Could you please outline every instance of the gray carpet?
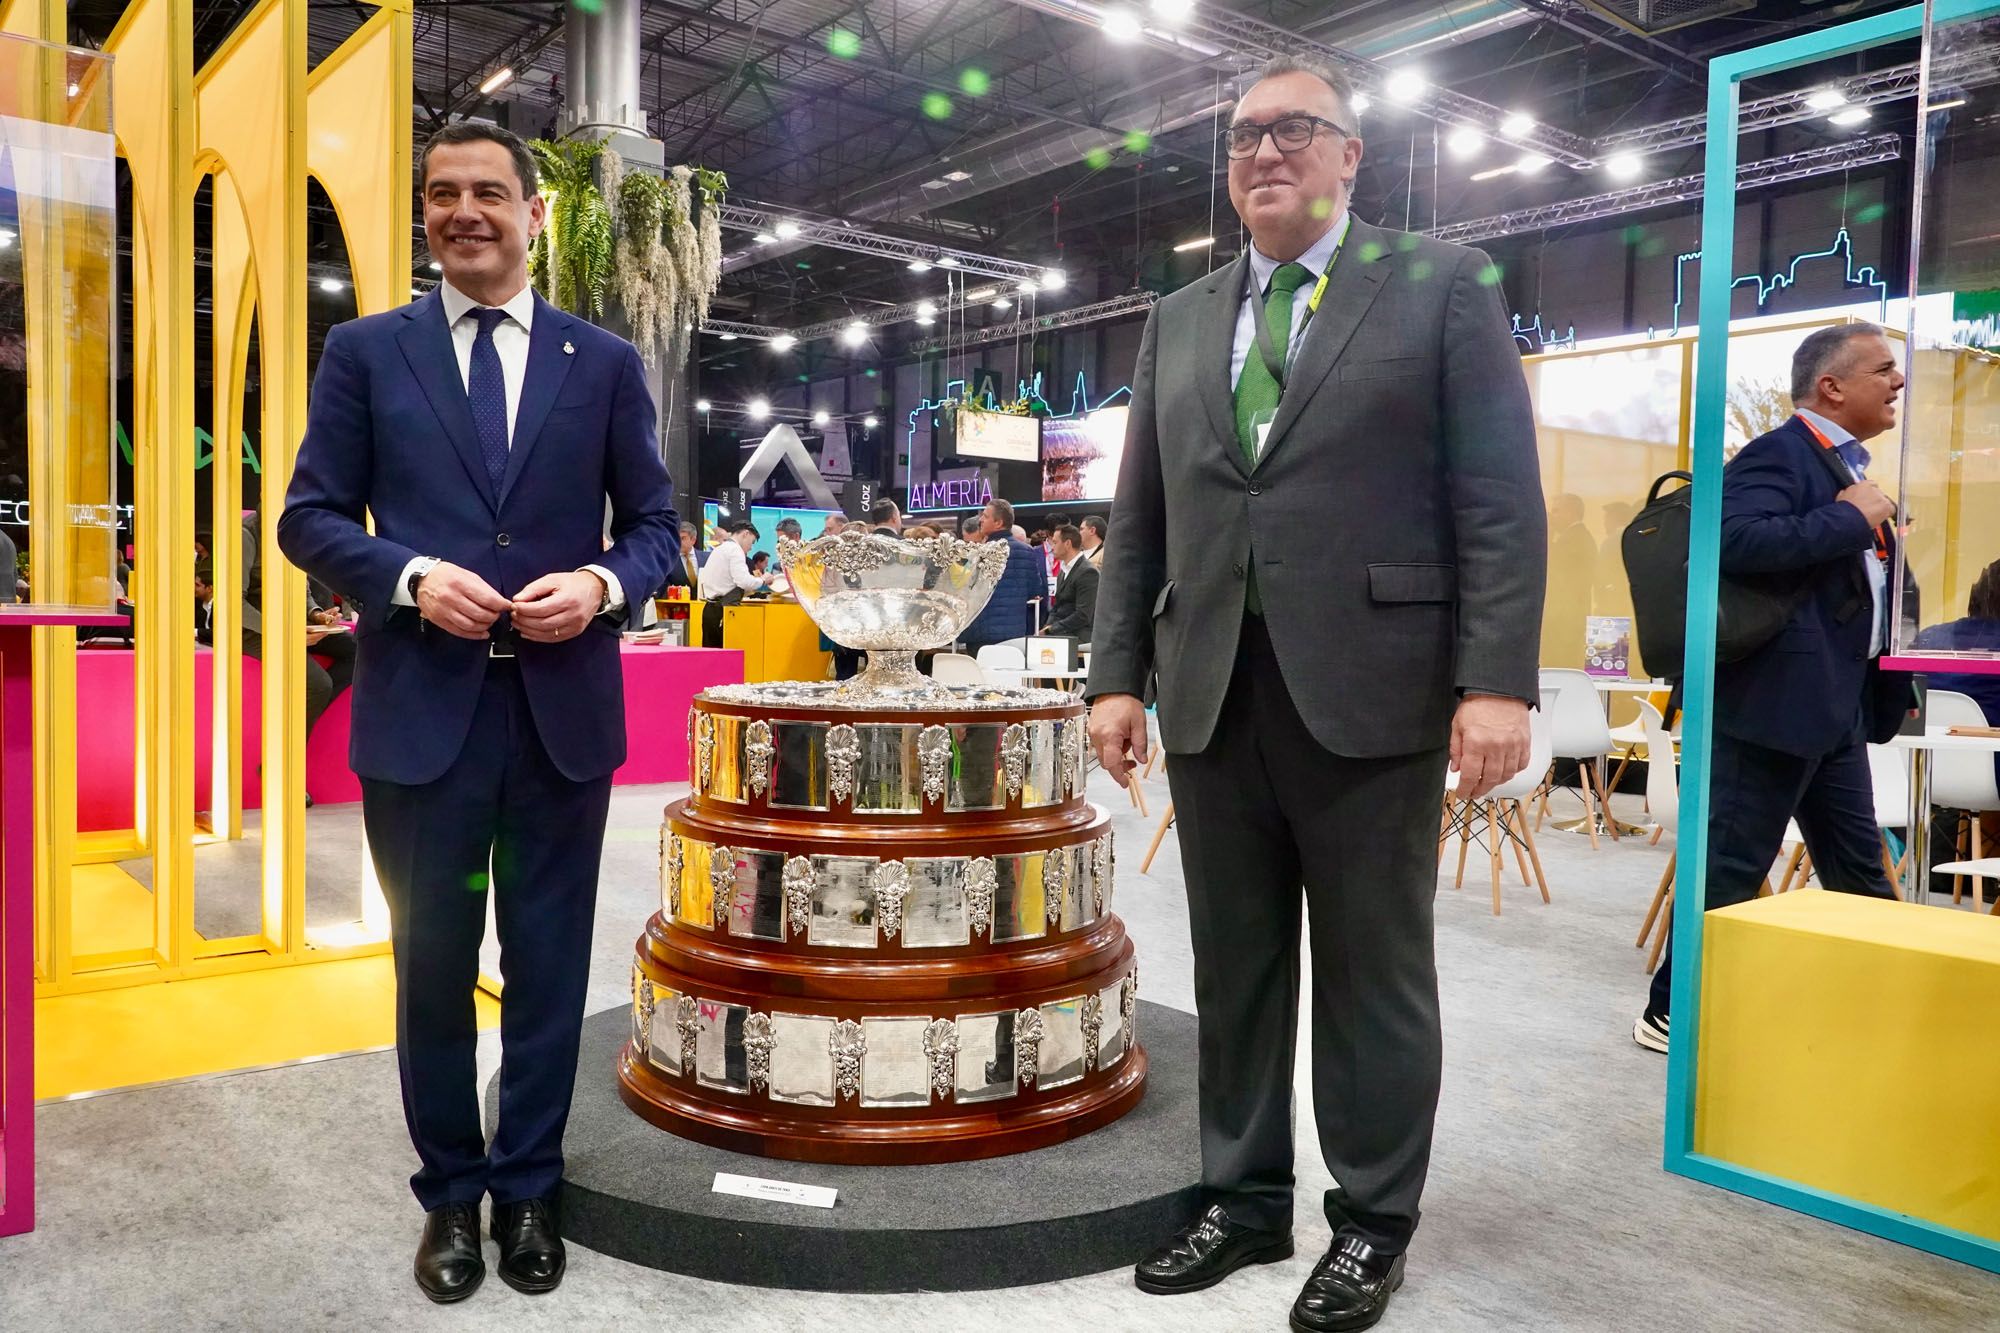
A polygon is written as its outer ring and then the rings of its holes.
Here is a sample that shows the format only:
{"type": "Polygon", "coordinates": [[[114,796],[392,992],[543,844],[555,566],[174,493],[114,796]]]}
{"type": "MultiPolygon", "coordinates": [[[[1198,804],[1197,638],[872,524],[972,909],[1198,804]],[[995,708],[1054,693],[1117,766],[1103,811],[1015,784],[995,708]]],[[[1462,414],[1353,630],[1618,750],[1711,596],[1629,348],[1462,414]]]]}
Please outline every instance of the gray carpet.
{"type": "MultiPolygon", "coordinates": [[[[1484,879],[1439,891],[1438,937],[1446,1035],[1445,1087],[1424,1222],[1384,1329],[1990,1330],[2000,1326],[2000,1278],[1663,1173],[1659,1165],[1665,1061],[1633,1046],[1629,1034],[1646,982],[1631,939],[1669,850],[1625,843],[1594,853],[1582,839],[1552,832],[1542,839],[1554,904],[1510,881],[1504,917],[1494,919],[1484,879]]],[[[377,1054],[40,1108],[40,1230],[0,1243],[0,1330],[431,1328],[579,1329],[964,1331],[1276,1329],[1329,1235],[1314,1200],[1329,1183],[1313,1143],[1309,1098],[1300,1082],[1299,1256],[1183,1298],[1144,1297],[1117,1271],[1025,1289],[946,1295],[843,1296],[732,1288],[643,1269],[576,1248],[561,1292],[532,1300],[491,1281],[463,1307],[429,1308],[408,1275],[419,1218],[404,1182],[415,1162],[402,1129],[393,1058],[377,1054]]],[[[1115,812],[1122,848],[1118,905],[1139,945],[1148,999],[1191,1008],[1188,937],[1172,838],[1148,877],[1137,871],[1151,829],[1100,776],[1091,790],[1115,812]]],[[[631,942],[654,903],[658,789],[620,789],[614,798],[589,1009],[626,1000],[631,942]]],[[[483,1041],[482,1084],[498,1052],[492,1036],[483,1041]]],[[[1154,816],[1166,802],[1165,782],[1148,784],[1154,816]]]]}

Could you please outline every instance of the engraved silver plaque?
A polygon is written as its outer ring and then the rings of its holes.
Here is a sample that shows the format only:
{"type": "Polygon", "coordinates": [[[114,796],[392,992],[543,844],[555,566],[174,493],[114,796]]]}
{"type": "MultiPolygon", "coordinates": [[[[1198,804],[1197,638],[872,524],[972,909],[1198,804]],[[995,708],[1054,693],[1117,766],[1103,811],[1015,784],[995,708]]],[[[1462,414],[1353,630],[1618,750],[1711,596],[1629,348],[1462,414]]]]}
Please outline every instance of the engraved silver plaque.
{"type": "Polygon", "coordinates": [[[959,1046],[957,1026],[949,1019],[933,1019],[923,1030],[924,1052],[929,1065],[931,1093],[940,1101],[952,1094],[956,1076],[955,1067],[959,1046]]]}
{"type": "Polygon", "coordinates": [[[713,735],[711,767],[705,793],[712,799],[737,804],[748,803],[747,776],[743,760],[746,720],[734,714],[717,713],[710,715],[713,735]]]}
{"type": "Polygon", "coordinates": [[[1038,1051],[1037,1086],[1045,1090],[1075,1082],[1084,1077],[1085,1061],[1081,1020],[1082,1001],[1078,998],[1040,1005],[1043,1032],[1038,1051]]]}
{"type": "Polygon", "coordinates": [[[829,1056],[829,1041],[833,1026],[832,1018],[778,1012],[771,1015],[773,1045],[771,1050],[770,1095],[776,1101],[815,1106],[832,1106],[835,1099],[833,1064],[829,1056]]]}
{"type": "Polygon", "coordinates": [[[810,921],[815,875],[810,857],[792,856],[786,859],[783,872],[783,886],[786,911],[788,937],[795,940],[805,936],[810,921]]]}
{"type": "Polygon", "coordinates": [[[818,811],[827,811],[830,803],[828,784],[828,724],[785,720],[772,723],[775,752],[772,786],[766,803],[773,808],[818,811]]]}
{"type": "Polygon", "coordinates": [[[769,785],[771,764],[774,752],[771,726],[762,719],[751,723],[745,733],[743,749],[747,778],[751,791],[760,797],[764,795],[769,785]]]}
{"type": "Polygon", "coordinates": [[[977,936],[987,936],[992,924],[997,892],[997,869],[994,857],[974,857],[966,863],[965,888],[967,911],[972,933],[977,936]]]}
{"type": "Polygon", "coordinates": [[[735,1093],[747,1093],[749,1089],[747,1061],[742,1042],[743,1025],[748,1013],[747,1008],[703,1000],[699,1003],[700,1023],[697,1035],[696,1073],[698,1083],[702,1086],[735,1093]]]}
{"type": "Polygon", "coordinates": [[[841,1099],[854,1099],[859,1095],[864,1059],[868,1049],[864,1028],[854,1020],[843,1019],[834,1021],[828,1037],[828,1050],[831,1057],[837,1094],[841,1099]]]}
{"type": "Polygon", "coordinates": [[[831,727],[826,740],[826,756],[830,796],[834,802],[845,802],[852,806],[855,792],[856,772],[860,751],[858,733],[853,726],[843,723],[831,727]]]}
{"type": "Polygon", "coordinates": [[[751,1012],[744,1021],[742,1042],[749,1085],[752,1091],[768,1090],[770,1079],[770,1061],[775,1042],[771,1017],[761,1012],[751,1012]]]}
{"type": "Polygon", "coordinates": [[[717,860],[718,849],[711,845],[692,838],[683,838],[684,862],[682,887],[674,919],[682,925],[704,929],[712,929],[710,910],[713,888],[713,867],[717,860]]]}
{"type": "Polygon", "coordinates": [[[654,1002],[654,1019],[650,1024],[648,1058],[652,1065],[674,1075],[682,1073],[682,1036],[676,1025],[680,998],[676,993],[663,987],[655,989],[654,1002]]]}
{"type": "Polygon", "coordinates": [[[904,900],[902,944],[907,949],[961,947],[970,943],[965,890],[966,862],[959,858],[921,858],[904,861],[910,890],[904,900]]]}
{"type": "Polygon", "coordinates": [[[1096,1064],[1100,1070],[1109,1068],[1123,1056],[1127,1048],[1123,1015],[1120,1007],[1125,984],[1122,979],[1098,994],[1102,1016],[1096,1064]]]}
{"type": "Polygon", "coordinates": [[[1033,1088],[1039,1075],[1040,1065],[1039,1049],[1044,1035],[1044,1025],[1039,1008],[1023,1008],[1016,1013],[1014,1020],[1015,1071],[1020,1084],[1033,1088]]]}
{"type": "Polygon", "coordinates": [[[774,941],[785,939],[785,918],[786,904],[784,879],[785,855],[776,851],[738,851],[739,865],[737,873],[735,906],[731,918],[731,932],[737,936],[774,941]]]}
{"type": "Polygon", "coordinates": [[[914,814],[922,812],[924,801],[921,768],[917,744],[918,727],[886,724],[863,724],[855,728],[859,750],[852,809],[861,814],[914,814]]]}
{"type": "Polygon", "coordinates": [[[950,812],[1004,809],[1006,794],[1000,749],[1001,728],[991,724],[966,724],[952,727],[954,759],[948,778],[946,807],[950,812]]]}
{"type": "Polygon", "coordinates": [[[903,926],[905,900],[909,890],[909,879],[907,867],[903,861],[884,861],[876,866],[873,878],[873,893],[877,922],[884,939],[896,939],[903,926]]]}
{"type": "Polygon", "coordinates": [[[861,1085],[861,1104],[865,1107],[924,1107],[930,1103],[930,1068],[925,1046],[925,1032],[930,1020],[924,1017],[871,1018],[862,1021],[866,1054],[861,1085]]]}
{"type": "Polygon", "coordinates": [[[665,915],[670,921],[678,916],[682,892],[684,851],[682,838],[668,831],[663,836],[662,873],[662,907],[665,915]]]}
{"type": "Polygon", "coordinates": [[[1058,727],[1056,721],[1044,719],[1026,723],[1029,746],[1025,778],[1020,803],[1023,809],[1037,808],[1057,804],[1062,799],[1058,784],[1060,780],[1060,762],[1058,750],[1058,727]]]}
{"type": "Polygon", "coordinates": [[[1046,902],[1042,869],[1043,855],[1038,852],[1024,855],[995,857],[996,883],[991,938],[996,943],[1043,937],[1047,933],[1046,902]]]}
{"type": "Polygon", "coordinates": [[[814,886],[808,940],[813,946],[872,949],[876,946],[876,915],[871,883],[876,861],[866,858],[813,856],[814,886]]]}
{"type": "Polygon", "coordinates": [[[1014,1096],[1016,1088],[1016,1060],[1014,1034],[1015,1012],[960,1015],[957,1021],[958,1053],[956,1059],[956,1100],[961,1103],[985,1102],[1014,1096]]]}

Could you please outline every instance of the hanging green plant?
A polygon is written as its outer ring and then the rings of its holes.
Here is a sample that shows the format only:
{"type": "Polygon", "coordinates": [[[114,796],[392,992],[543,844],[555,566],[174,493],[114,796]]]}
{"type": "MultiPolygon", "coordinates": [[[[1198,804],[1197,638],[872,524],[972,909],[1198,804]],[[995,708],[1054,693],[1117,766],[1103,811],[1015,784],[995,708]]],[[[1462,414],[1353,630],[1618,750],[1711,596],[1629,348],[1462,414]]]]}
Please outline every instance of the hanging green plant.
{"type": "Polygon", "coordinates": [[[674,200],[662,179],[642,170],[624,174],[616,186],[617,242],[615,281],[617,295],[631,328],[632,339],[649,366],[655,362],[660,347],[672,341],[680,287],[678,271],[667,246],[674,200]]]}
{"type": "Polygon", "coordinates": [[[531,140],[549,204],[550,255],[546,265],[544,294],[555,306],[593,318],[602,315],[605,291],[611,275],[614,251],[611,212],[594,178],[594,167],[606,148],[602,142],[531,140]]]}

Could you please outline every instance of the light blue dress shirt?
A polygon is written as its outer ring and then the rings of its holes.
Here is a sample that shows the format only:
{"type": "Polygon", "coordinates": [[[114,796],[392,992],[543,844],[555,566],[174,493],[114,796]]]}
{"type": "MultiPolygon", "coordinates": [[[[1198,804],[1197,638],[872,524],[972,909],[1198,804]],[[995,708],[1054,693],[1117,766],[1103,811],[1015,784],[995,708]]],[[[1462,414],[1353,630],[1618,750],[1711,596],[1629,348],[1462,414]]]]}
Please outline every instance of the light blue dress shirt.
{"type": "MultiPolygon", "coordinates": [[[[1840,454],[1857,481],[1866,480],[1867,453],[1851,432],[1824,416],[1803,408],[1796,408],[1798,414],[1821,432],[1840,454]]],[[[1873,616],[1869,653],[1870,657],[1880,656],[1885,646],[1886,609],[1888,602],[1885,562],[1875,556],[1872,548],[1863,558],[1873,600],[1873,616]]]]}

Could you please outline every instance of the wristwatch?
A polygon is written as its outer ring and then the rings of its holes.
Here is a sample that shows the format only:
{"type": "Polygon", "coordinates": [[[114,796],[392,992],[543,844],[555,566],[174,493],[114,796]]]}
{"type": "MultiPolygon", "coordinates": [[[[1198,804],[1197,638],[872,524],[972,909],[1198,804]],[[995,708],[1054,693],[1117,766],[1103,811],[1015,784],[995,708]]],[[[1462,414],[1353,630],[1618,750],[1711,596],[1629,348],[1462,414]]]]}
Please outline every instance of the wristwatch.
{"type": "Polygon", "coordinates": [[[440,558],[426,556],[418,559],[412,567],[407,580],[407,586],[412,602],[416,604],[419,586],[424,577],[442,562],[440,558]]]}

